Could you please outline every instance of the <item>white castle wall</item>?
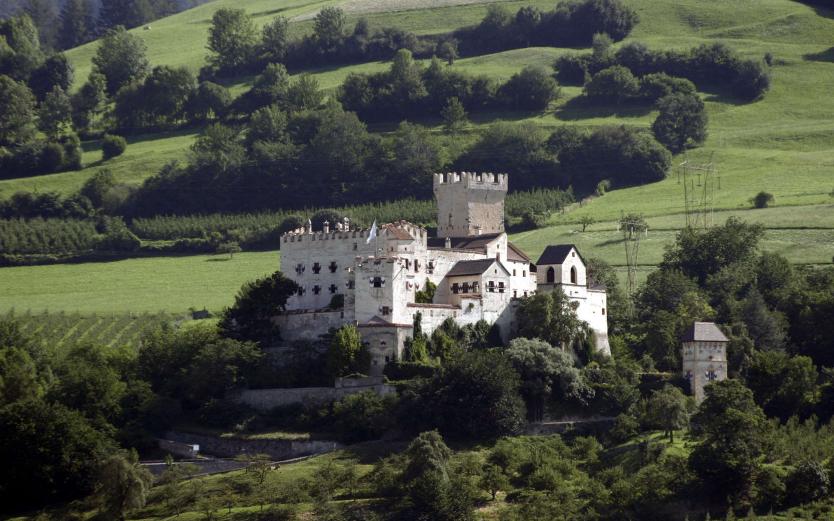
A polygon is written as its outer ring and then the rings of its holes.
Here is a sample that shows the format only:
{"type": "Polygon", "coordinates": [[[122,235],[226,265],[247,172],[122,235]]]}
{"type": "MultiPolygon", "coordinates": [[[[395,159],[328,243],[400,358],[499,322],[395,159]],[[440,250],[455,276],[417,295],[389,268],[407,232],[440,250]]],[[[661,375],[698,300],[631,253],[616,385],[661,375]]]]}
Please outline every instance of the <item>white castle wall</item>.
{"type": "Polygon", "coordinates": [[[704,387],[713,381],[721,381],[727,378],[726,342],[713,342],[699,341],[697,342],[684,342],[682,350],[683,370],[683,375],[689,380],[691,393],[695,396],[696,401],[700,403],[704,398],[704,387]],[[713,379],[708,378],[710,374],[714,375],[713,379]]]}

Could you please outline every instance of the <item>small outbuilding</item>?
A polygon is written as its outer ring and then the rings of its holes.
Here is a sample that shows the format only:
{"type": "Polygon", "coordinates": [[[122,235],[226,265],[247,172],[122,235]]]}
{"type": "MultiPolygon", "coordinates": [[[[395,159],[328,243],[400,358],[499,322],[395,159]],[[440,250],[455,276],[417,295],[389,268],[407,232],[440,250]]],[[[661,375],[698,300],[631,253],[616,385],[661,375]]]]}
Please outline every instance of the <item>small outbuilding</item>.
{"type": "Polygon", "coordinates": [[[685,332],[682,338],[682,366],[683,375],[689,383],[690,393],[695,396],[696,402],[700,403],[704,398],[704,387],[710,383],[727,379],[728,366],[726,350],[728,339],[714,322],[694,322],[692,326],[685,332]]]}

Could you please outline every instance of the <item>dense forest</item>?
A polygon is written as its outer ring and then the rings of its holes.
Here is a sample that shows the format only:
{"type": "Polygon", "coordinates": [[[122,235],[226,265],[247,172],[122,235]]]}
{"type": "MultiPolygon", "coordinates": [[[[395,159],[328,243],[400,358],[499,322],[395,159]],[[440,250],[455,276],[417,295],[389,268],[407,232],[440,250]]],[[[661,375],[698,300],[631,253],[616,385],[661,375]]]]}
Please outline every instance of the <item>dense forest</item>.
{"type": "MultiPolygon", "coordinates": [[[[354,509],[384,519],[472,519],[474,508],[506,492],[506,519],[557,519],[546,511],[570,512],[575,519],[703,519],[706,513],[755,516],[801,506],[809,517],[830,510],[834,403],[834,349],[830,318],[834,309],[834,269],[795,268],[778,255],[758,252],[761,228],[732,219],[708,231],[683,230],[661,264],[632,299],[623,293],[612,270],[601,260],[589,260],[590,279],[608,286],[612,358],[597,355],[588,349],[588,332],[563,293],[539,294],[521,300],[517,334],[504,346],[488,323],[460,328],[451,319],[429,336],[421,333],[419,315],[402,359],[386,367],[387,376],[398,383],[398,395],[359,394],[322,406],[290,406],[259,413],[234,402],[234,391],[246,387],[323,385],[338,377],[368,370],[368,358],[354,325],[343,326],[317,346],[295,343],[281,366],[265,363],[263,347],[274,344],[282,333],[268,317],[281,310],[296,284],[279,273],[245,285],[215,326],[165,327],[147,333],[135,349],[115,350],[84,342],[56,351],[41,340],[21,333],[12,319],[0,323],[2,378],[0,382],[0,461],[15,461],[0,481],[3,505],[18,509],[95,494],[58,512],[94,510],[115,518],[150,501],[157,516],[205,506],[186,488],[156,488],[148,495],[149,483],[131,455],[118,455],[118,447],[149,451],[155,436],[182,422],[246,431],[277,429],[322,432],[348,443],[393,436],[411,442],[407,450],[378,461],[372,471],[348,487],[338,477],[302,483],[264,499],[258,480],[231,500],[236,504],[268,504],[272,516],[296,503],[313,502],[316,516],[325,508],[346,519],[354,509]],[[695,320],[715,320],[728,337],[729,380],[707,386],[705,400],[698,407],[684,394],[688,386],[680,376],[679,336],[695,320]],[[515,437],[526,421],[543,417],[598,415],[616,418],[610,428],[592,436],[515,437]],[[113,472],[144,490],[135,502],[118,502],[127,493],[106,485],[113,472]],[[353,487],[371,501],[337,506],[330,502],[338,489],[353,487]],[[489,449],[466,465],[446,447],[447,441],[459,450],[476,442],[489,449]],[[640,458],[629,462],[612,456],[638,439],[640,458]],[[687,442],[675,444],[682,431],[687,442]]],[[[165,478],[179,484],[183,476],[165,478]]]]}

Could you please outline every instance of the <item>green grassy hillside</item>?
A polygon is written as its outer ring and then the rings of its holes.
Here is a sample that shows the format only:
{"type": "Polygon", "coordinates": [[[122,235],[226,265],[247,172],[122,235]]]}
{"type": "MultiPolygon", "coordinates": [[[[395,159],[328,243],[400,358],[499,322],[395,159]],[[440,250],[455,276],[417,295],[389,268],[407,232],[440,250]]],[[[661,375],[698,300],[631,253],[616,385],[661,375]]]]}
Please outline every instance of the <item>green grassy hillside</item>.
{"type": "MultiPolygon", "coordinates": [[[[713,154],[722,178],[722,190],[715,195],[718,208],[740,208],[755,193],[763,188],[775,194],[777,205],[825,203],[834,185],[834,101],[828,94],[834,67],[830,49],[834,47],[834,19],[792,0],[767,0],[756,4],[716,1],[631,0],[642,18],[629,40],[642,40],[654,48],[686,47],[717,40],[725,41],[748,57],[760,57],[770,51],[775,57],[772,89],[762,101],[742,105],[717,93],[704,94],[710,118],[709,137],[704,147],[689,153],[691,160],[703,159],[713,154]]],[[[226,5],[244,6],[262,24],[278,14],[291,17],[311,14],[325,2],[268,2],[264,0],[219,0],[153,23],[151,30],[133,30],[147,41],[152,64],[185,65],[195,70],[204,63],[206,30],[213,10],[226,5]]],[[[528,120],[547,128],[565,124],[587,126],[616,123],[648,127],[656,113],[632,109],[583,108],[570,101],[581,93],[578,87],[565,87],[563,99],[547,114],[533,116],[506,113],[479,115],[469,131],[474,133],[497,119],[528,120]]],[[[166,160],[183,156],[196,131],[138,137],[124,158],[117,158],[107,165],[124,181],[136,183],[155,172],[166,160]]],[[[673,174],[667,182],[615,192],[584,210],[608,219],[622,210],[661,214],[682,210],[682,200],[673,174]]],[[[367,14],[373,26],[395,25],[418,32],[443,32],[479,20],[487,6],[476,4],[367,14]]],[[[529,48],[460,60],[454,67],[503,79],[529,64],[549,66],[557,55],[574,50],[529,48]]],[[[92,143],[84,158],[86,169],[79,172],[0,182],[0,194],[26,189],[71,191],[99,165],[100,153],[92,143]]],[[[371,63],[313,72],[324,89],[334,89],[349,72],[367,72],[385,69],[386,63],[371,63]]],[[[96,42],[69,51],[80,83],[86,75],[96,42]]],[[[553,2],[506,2],[509,8],[530,3],[546,8],[553,2]]],[[[309,30],[309,20],[293,23],[296,33],[309,30]]],[[[231,86],[240,93],[248,79],[231,86]]],[[[334,2],[350,8],[355,2],[334,2]]]]}

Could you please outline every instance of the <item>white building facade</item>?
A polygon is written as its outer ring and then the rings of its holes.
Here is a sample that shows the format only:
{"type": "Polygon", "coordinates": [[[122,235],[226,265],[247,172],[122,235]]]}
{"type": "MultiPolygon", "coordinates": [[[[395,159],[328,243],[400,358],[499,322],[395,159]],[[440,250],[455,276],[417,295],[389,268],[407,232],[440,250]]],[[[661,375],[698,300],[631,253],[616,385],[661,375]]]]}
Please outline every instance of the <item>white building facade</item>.
{"type": "MultiPolygon", "coordinates": [[[[481,320],[498,325],[503,338],[507,339],[515,327],[514,313],[520,299],[543,289],[552,289],[556,283],[541,282],[541,269],[517,247],[510,243],[504,230],[504,201],[508,184],[507,174],[475,173],[434,174],[434,190],[438,206],[438,234],[430,238],[425,228],[403,221],[381,225],[375,238],[368,229],[358,229],[349,222],[326,223],[322,231],[313,231],[310,222],[303,228],[284,234],[281,239],[282,272],[300,286],[299,293],[288,300],[285,313],[277,318],[285,341],[316,340],[333,328],[351,323],[357,326],[371,353],[372,361],[371,374],[380,374],[386,362],[401,358],[404,340],[411,335],[415,316],[421,313],[423,332],[430,334],[449,317],[462,325],[473,324],[481,320]],[[427,279],[437,287],[431,303],[416,303],[416,292],[425,288],[427,279]]],[[[584,262],[574,263],[572,256],[568,262],[544,268],[560,266],[559,283],[570,297],[579,302],[578,314],[594,328],[598,349],[608,353],[607,324],[604,317],[605,292],[585,287],[584,262]],[[584,310],[601,304],[603,312],[589,315],[584,310]],[[571,269],[577,270],[575,283],[561,282],[571,280],[571,269]]]]}
{"type": "Polygon", "coordinates": [[[728,375],[728,367],[726,347],[729,340],[714,322],[694,322],[693,326],[684,333],[682,340],[682,371],[689,384],[690,392],[695,398],[696,402],[700,403],[705,398],[704,387],[710,383],[727,379],[728,375]]]}

